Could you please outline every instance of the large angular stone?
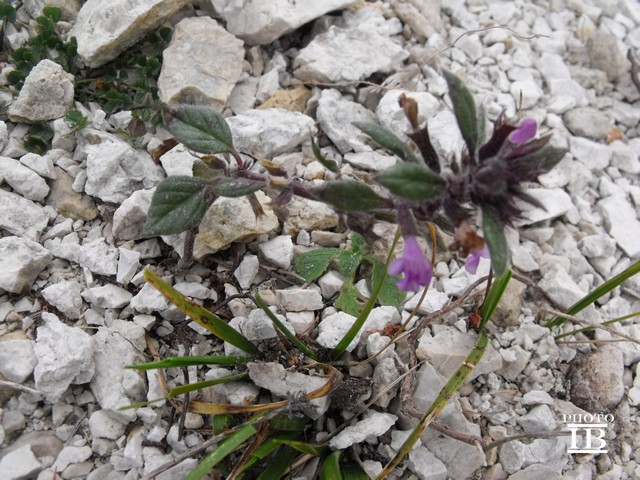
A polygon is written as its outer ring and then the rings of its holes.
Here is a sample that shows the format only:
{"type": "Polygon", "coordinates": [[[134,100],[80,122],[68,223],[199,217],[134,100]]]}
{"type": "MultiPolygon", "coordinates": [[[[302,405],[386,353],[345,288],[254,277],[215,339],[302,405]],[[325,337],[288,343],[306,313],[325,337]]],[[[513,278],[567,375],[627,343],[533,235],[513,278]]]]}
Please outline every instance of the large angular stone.
{"type": "Polygon", "coordinates": [[[91,336],[78,327],[70,327],[62,323],[55,315],[48,313],[42,313],[42,318],[45,324],[38,328],[38,335],[34,349],[38,362],[34,372],[35,384],[36,388],[44,393],[49,401],[53,403],[59,400],[71,384],[81,384],[89,382],[94,374],[94,343],[91,336]]]}
{"type": "Polygon", "coordinates": [[[611,236],[615,239],[619,246],[629,257],[634,258],[640,256],[640,222],[632,205],[622,195],[613,195],[600,201],[598,205],[604,219],[606,227],[611,236]]]}
{"type": "Polygon", "coordinates": [[[218,198],[209,209],[202,220],[196,240],[194,250],[195,258],[201,258],[208,254],[227,248],[233,243],[255,237],[261,234],[267,233],[277,228],[279,224],[278,219],[268,203],[268,198],[263,192],[256,192],[256,196],[262,207],[264,214],[257,217],[246,197],[233,198],[223,197],[218,198]]]}
{"type": "Polygon", "coordinates": [[[300,0],[296,1],[284,0],[246,0],[242,1],[224,0],[210,0],[218,13],[225,19],[227,29],[233,34],[251,44],[267,44],[309,22],[331,11],[346,8],[356,3],[356,0],[324,0],[320,2],[313,0],[300,0]]]}
{"type": "Polygon", "coordinates": [[[49,192],[49,188],[45,180],[31,169],[23,165],[17,160],[10,158],[0,156],[0,177],[14,189],[18,193],[32,201],[41,202],[46,197],[49,192]]]}
{"type": "Polygon", "coordinates": [[[0,290],[3,290],[14,293],[19,293],[26,288],[30,288],[38,275],[49,263],[54,258],[49,251],[37,243],[31,240],[13,236],[9,236],[0,239],[0,290]]]}
{"type": "Polygon", "coordinates": [[[10,107],[8,113],[12,121],[29,123],[56,119],[64,116],[68,110],[72,107],[74,98],[74,76],[64,71],[60,65],[48,59],[44,59],[33,68],[27,77],[17,99],[10,107]]]}
{"type": "Polygon", "coordinates": [[[170,44],[163,53],[163,64],[158,83],[160,101],[166,104],[179,103],[208,105],[222,111],[241,73],[245,53],[243,43],[217,24],[216,20],[206,17],[185,18],[176,26],[170,44]]]}
{"type": "Polygon", "coordinates": [[[380,12],[369,13],[371,9],[362,9],[362,13],[349,20],[347,28],[332,26],[325,32],[315,37],[310,44],[301,50],[294,61],[294,75],[304,81],[328,82],[332,83],[362,80],[377,72],[389,72],[400,65],[410,54],[386,34],[388,29],[380,12]]]}
{"type": "Polygon", "coordinates": [[[81,133],[77,149],[87,156],[87,181],[85,185],[85,192],[90,195],[96,196],[105,202],[120,203],[129,197],[134,191],[154,187],[164,178],[161,166],[155,165],[149,154],[141,150],[137,150],[117,136],[95,130],[87,129],[81,133]]]}
{"type": "Polygon", "coordinates": [[[41,207],[33,202],[17,194],[0,189],[0,228],[4,229],[18,236],[38,241],[42,232],[46,227],[50,218],[41,207]]]}
{"type": "Polygon", "coordinates": [[[100,0],[88,0],[82,7],[77,17],[76,23],[69,34],[77,38],[78,46],[78,53],[88,67],[95,68],[114,59],[121,53],[139,41],[146,34],[159,26],[170,16],[187,4],[189,0],[115,0],[107,2],[100,0]]]}
{"type": "Polygon", "coordinates": [[[299,112],[293,112],[280,108],[271,108],[267,109],[258,109],[250,110],[227,120],[234,139],[234,145],[240,151],[250,152],[254,151],[265,157],[270,158],[279,154],[291,152],[317,132],[317,128],[312,118],[299,112]]]}

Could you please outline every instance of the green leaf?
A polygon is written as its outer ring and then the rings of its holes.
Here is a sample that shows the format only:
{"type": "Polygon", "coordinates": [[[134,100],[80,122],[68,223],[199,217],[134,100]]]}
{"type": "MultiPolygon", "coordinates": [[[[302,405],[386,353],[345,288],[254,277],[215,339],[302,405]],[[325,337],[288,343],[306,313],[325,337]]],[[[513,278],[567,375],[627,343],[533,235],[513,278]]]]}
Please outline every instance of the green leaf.
{"type": "Polygon", "coordinates": [[[264,182],[258,182],[243,178],[234,178],[225,176],[220,178],[211,188],[214,194],[218,196],[229,197],[238,197],[245,196],[251,193],[253,193],[261,189],[265,186],[264,182]]]}
{"type": "Polygon", "coordinates": [[[180,176],[171,176],[161,182],[154,193],[148,213],[148,217],[143,230],[144,235],[149,236],[177,234],[195,227],[200,221],[206,212],[205,196],[207,183],[204,179],[196,177],[180,176]]]}
{"type": "Polygon", "coordinates": [[[353,232],[351,236],[351,251],[359,253],[363,253],[367,246],[366,242],[363,236],[355,232],[353,232]]]}
{"type": "Polygon", "coordinates": [[[192,169],[193,176],[209,180],[215,179],[223,175],[221,170],[209,167],[206,163],[199,159],[195,159],[193,164],[192,169]]]}
{"type": "Polygon", "coordinates": [[[300,441],[292,440],[283,440],[277,440],[277,442],[281,444],[287,445],[301,452],[314,456],[321,456],[329,451],[329,446],[320,446],[300,441]]]}
{"type": "Polygon", "coordinates": [[[371,137],[376,143],[390,151],[399,157],[403,160],[417,163],[418,159],[408,145],[404,142],[392,132],[389,130],[376,123],[368,122],[354,122],[353,124],[362,131],[371,137]]]}
{"type": "Polygon", "coordinates": [[[378,196],[370,187],[363,183],[353,180],[346,180],[342,181],[333,181],[327,182],[321,187],[314,189],[321,201],[329,204],[339,211],[363,211],[375,209],[383,207],[385,203],[384,199],[378,196]]]}
{"type": "Polygon", "coordinates": [[[228,429],[232,425],[233,419],[233,415],[229,414],[218,414],[216,415],[212,415],[211,421],[211,425],[212,429],[214,435],[218,435],[222,433],[228,429]]]}
{"type": "Polygon", "coordinates": [[[479,132],[478,121],[474,100],[472,95],[463,82],[457,76],[445,70],[443,73],[449,88],[449,92],[457,122],[470,154],[474,156],[478,145],[478,136],[479,132]]]}
{"type": "Polygon", "coordinates": [[[144,279],[151,284],[184,313],[201,326],[206,329],[219,338],[227,342],[241,350],[251,355],[255,355],[259,353],[258,348],[243,335],[225,322],[220,318],[203,307],[192,302],[182,294],[169,285],[151,270],[148,267],[144,272],[144,279]]]}
{"type": "Polygon", "coordinates": [[[323,461],[320,474],[320,480],[343,480],[342,473],[340,467],[340,457],[342,453],[341,449],[330,454],[324,461],[323,461]]]}
{"type": "Polygon", "coordinates": [[[266,467],[257,478],[257,480],[279,480],[286,474],[297,454],[296,450],[288,446],[283,446],[278,449],[270,459],[266,467]]]}
{"type": "Polygon", "coordinates": [[[0,5],[0,16],[6,21],[10,23],[14,23],[16,19],[16,11],[12,5],[5,2],[1,2],[0,5]]]}
{"type": "Polygon", "coordinates": [[[343,275],[347,277],[353,277],[355,274],[355,272],[362,260],[362,255],[359,251],[355,251],[345,250],[347,251],[338,250],[334,259],[335,264],[338,266],[339,272],[343,275]]]}
{"type": "Polygon", "coordinates": [[[397,286],[397,281],[401,278],[398,276],[389,276],[386,271],[385,264],[377,260],[368,258],[367,259],[372,265],[371,285],[377,285],[381,278],[384,276],[382,287],[380,291],[379,300],[381,304],[398,307],[406,298],[406,292],[401,291],[397,286]]]}
{"type": "Polygon", "coordinates": [[[513,274],[511,270],[507,270],[504,274],[494,280],[488,293],[482,305],[481,314],[481,319],[480,328],[483,329],[495,311],[513,274]]]}
{"type": "Polygon", "coordinates": [[[171,389],[167,396],[167,398],[173,397],[194,391],[221,384],[244,380],[248,378],[248,373],[244,372],[239,374],[231,375],[211,380],[207,380],[185,385],[178,386],[171,389]]]}
{"type": "Polygon", "coordinates": [[[312,149],[315,157],[323,166],[332,172],[336,173],[340,173],[340,169],[335,161],[328,159],[323,155],[320,149],[317,144],[313,138],[311,138],[312,145],[312,149]]]}
{"type": "Polygon", "coordinates": [[[518,160],[521,161],[529,161],[539,163],[541,169],[547,172],[554,168],[564,157],[568,151],[567,149],[548,146],[540,150],[518,160]]]}
{"type": "Polygon", "coordinates": [[[42,14],[49,19],[56,23],[60,21],[62,17],[62,14],[60,9],[56,7],[44,7],[42,11],[42,14]]]}
{"type": "Polygon", "coordinates": [[[501,276],[506,272],[508,260],[508,248],[503,224],[499,217],[497,210],[493,206],[484,205],[481,207],[483,218],[483,233],[490,250],[492,266],[496,275],[501,276]]]}
{"type": "Polygon", "coordinates": [[[289,413],[281,413],[276,415],[269,421],[269,428],[273,430],[277,430],[291,432],[302,432],[308,427],[311,421],[309,417],[303,416],[290,415],[289,413]]]}
{"type": "Polygon", "coordinates": [[[344,312],[357,317],[362,309],[363,302],[359,300],[360,296],[359,292],[353,284],[345,284],[341,290],[340,294],[334,303],[335,307],[344,312]]]}
{"type": "Polygon", "coordinates": [[[206,456],[190,474],[184,480],[199,480],[209,473],[211,469],[229,455],[241,445],[257,433],[256,429],[251,425],[246,425],[234,433],[218,444],[216,449],[206,456]]]}
{"type": "Polygon", "coordinates": [[[177,139],[190,149],[204,154],[227,153],[234,152],[233,142],[231,132],[225,119],[217,112],[211,108],[191,105],[181,105],[176,110],[169,113],[166,127],[177,139]]]}
{"type": "Polygon", "coordinates": [[[405,163],[400,163],[380,173],[376,177],[376,181],[388,189],[394,194],[407,199],[415,201],[422,201],[430,199],[439,195],[443,190],[446,182],[438,175],[420,165],[405,163]]]}
{"type": "Polygon", "coordinates": [[[338,249],[332,248],[321,248],[298,255],[295,259],[293,267],[295,272],[307,281],[312,281],[320,277],[327,269],[330,263],[339,251],[338,249]]]}

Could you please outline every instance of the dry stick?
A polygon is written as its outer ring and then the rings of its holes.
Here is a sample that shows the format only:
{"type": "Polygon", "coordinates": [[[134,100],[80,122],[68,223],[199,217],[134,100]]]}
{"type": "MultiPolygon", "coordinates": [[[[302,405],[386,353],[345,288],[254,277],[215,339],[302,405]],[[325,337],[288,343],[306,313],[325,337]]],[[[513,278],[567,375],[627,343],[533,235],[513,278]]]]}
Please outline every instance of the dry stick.
{"type": "MultiPolygon", "coordinates": [[[[483,446],[483,451],[487,452],[492,449],[499,447],[502,445],[512,441],[530,438],[549,438],[563,436],[568,436],[573,432],[534,432],[529,434],[520,434],[507,437],[501,439],[487,444],[483,446]]],[[[585,432],[581,432],[580,435],[585,435],[585,432]]]]}
{"type": "Polygon", "coordinates": [[[40,396],[44,396],[44,393],[40,391],[20,384],[6,380],[0,380],[0,386],[6,387],[26,393],[40,396]]]}

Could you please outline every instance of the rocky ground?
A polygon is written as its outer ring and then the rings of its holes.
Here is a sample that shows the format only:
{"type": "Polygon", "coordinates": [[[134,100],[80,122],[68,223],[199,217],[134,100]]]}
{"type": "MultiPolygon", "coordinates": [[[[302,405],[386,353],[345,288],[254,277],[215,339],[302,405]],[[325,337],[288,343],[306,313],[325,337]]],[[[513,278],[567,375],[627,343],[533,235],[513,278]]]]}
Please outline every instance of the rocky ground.
{"type": "MultiPolygon", "coordinates": [[[[225,111],[237,148],[272,160],[294,176],[316,184],[332,177],[311,154],[310,137],[319,137],[324,154],[340,163],[342,174],[361,177],[394,164],[397,159],[374,147],[351,121],[378,121],[402,136],[410,128],[397,102],[402,91],[416,100],[440,157],[459,160],[464,145],[448,103],[446,82],[439,72],[446,68],[463,78],[492,120],[504,109],[509,117],[533,116],[570,154],[530,192],[547,209],[531,209],[508,237],[514,270],[530,284],[514,281],[490,330],[491,344],[472,378],[451,401],[438,420],[460,434],[482,437],[486,443],[523,435],[487,451],[430,428],[392,478],[640,479],[640,326],[634,318],[591,333],[555,341],[539,312],[549,303],[539,289],[564,309],[640,258],[640,93],[632,81],[635,71],[626,53],[640,54],[640,4],[633,0],[478,0],[298,1],[250,2],[215,0],[52,1],[63,9],[62,27],[77,38],[81,63],[94,69],[117,57],[147,31],[166,24],[174,29],[157,83],[163,103],[200,103],[225,111]],[[571,437],[550,435],[564,429],[564,414],[613,414],[607,433],[607,454],[567,454],[571,437]]],[[[154,342],[161,356],[220,353],[221,345],[194,324],[184,329],[184,316],[141,278],[144,266],[151,266],[179,291],[210,307],[226,301],[220,314],[246,329],[264,330],[265,315],[250,302],[233,296],[257,287],[296,331],[304,331],[318,319],[317,341],[337,335],[334,329],[351,319],[331,305],[344,279],[332,270],[314,284],[296,284],[288,274],[295,254],[312,246],[345,246],[350,239],[331,207],[298,198],[288,204],[286,217],[273,209],[267,195],[257,194],[266,215],[256,218],[246,199],[218,199],[205,218],[195,242],[196,263],[185,272],[177,268],[185,236],[142,238],[142,228],[155,186],[167,175],[189,175],[195,157],[180,144],[155,161],[152,155],[170,135],[160,126],[134,145],[115,132],[131,123],[130,111],[107,115],[96,103],[74,104],[74,78],[53,61],[44,60],[33,69],[19,94],[6,87],[0,94],[8,109],[0,124],[0,394],[0,479],[138,479],[208,439],[206,416],[187,414],[183,439],[168,402],[120,412],[119,407],[164,395],[156,372],[141,374],[120,367],[149,360],[147,340],[154,342]],[[54,131],[51,148],[41,155],[24,150],[29,122],[50,121],[54,131]],[[73,133],[62,117],[74,106],[89,118],[88,127],[73,133]]],[[[471,303],[463,303],[439,317],[415,344],[420,367],[412,400],[421,409],[426,408],[474,344],[476,332],[466,330],[471,303]]],[[[401,444],[414,420],[400,414],[396,387],[378,399],[351,434],[335,439],[334,448],[357,446],[367,471],[375,475],[401,444]]],[[[446,308],[489,269],[484,259],[476,275],[468,274],[457,257],[439,252],[434,281],[418,314],[424,316],[446,308]]],[[[590,324],[640,311],[640,278],[635,277],[580,314],[590,324]]],[[[402,308],[377,307],[352,357],[376,352],[386,336],[370,332],[407,317],[418,301],[413,295],[402,308]]],[[[274,386],[279,372],[262,371],[263,389],[243,382],[211,392],[218,401],[240,402],[287,394],[286,385],[274,386]]],[[[16,23],[5,26],[5,49],[17,49],[32,35],[43,1],[23,0],[16,23]]],[[[379,393],[402,373],[393,351],[351,375],[373,379],[373,393],[379,393]]],[[[182,479],[198,461],[190,458],[157,478],[182,479]]],[[[218,378],[222,369],[189,368],[190,380],[218,378]]],[[[380,222],[374,230],[388,242],[394,226],[380,222]]],[[[185,381],[181,372],[167,372],[170,386],[185,381]]],[[[4,83],[13,66],[5,62],[0,82],[4,83]]],[[[296,478],[315,478],[309,469],[296,478]]],[[[365,280],[357,285],[366,294],[365,280]]]]}

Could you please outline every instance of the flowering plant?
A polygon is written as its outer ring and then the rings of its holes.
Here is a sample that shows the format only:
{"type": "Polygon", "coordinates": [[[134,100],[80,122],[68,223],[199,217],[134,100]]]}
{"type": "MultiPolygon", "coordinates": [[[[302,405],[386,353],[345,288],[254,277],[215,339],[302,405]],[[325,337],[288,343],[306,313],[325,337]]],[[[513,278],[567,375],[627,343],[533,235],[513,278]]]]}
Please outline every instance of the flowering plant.
{"type": "MultiPolygon", "coordinates": [[[[169,177],[159,185],[153,197],[145,229],[146,235],[163,235],[190,231],[185,247],[188,259],[197,227],[209,205],[219,196],[235,197],[248,195],[257,216],[261,211],[253,193],[268,187],[279,191],[275,201],[282,205],[296,195],[328,203],[345,215],[347,226],[366,237],[376,216],[394,213],[405,238],[405,254],[389,266],[391,275],[404,274],[398,285],[402,290],[415,290],[431,281],[431,267],[423,255],[417,242],[418,233],[417,222],[431,221],[442,212],[453,227],[455,242],[449,247],[463,257],[469,257],[465,266],[474,273],[481,257],[490,257],[495,274],[501,275],[507,270],[508,252],[504,230],[521,214],[516,199],[538,205],[523,189],[523,182],[535,182],[540,174],[547,172],[562,159],[566,151],[549,145],[551,134],[536,138],[537,122],[526,117],[517,124],[507,122],[502,114],[495,120],[492,135],[486,140],[485,118],[478,116],[472,95],[460,79],[451,73],[445,72],[453,109],[466,146],[460,165],[453,165],[453,172],[442,174],[441,161],[431,142],[428,127],[419,125],[417,103],[405,95],[400,96],[400,104],[412,127],[408,136],[414,146],[407,145],[392,132],[375,123],[358,123],[354,124],[381,146],[397,155],[403,161],[375,176],[375,181],[389,192],[383,196],[366,184],[356,179],[339,179],[325,182],[322,186],[309,185],[288,177],[284,171],[268,162],[257,163],[246,159],[234,148],[231,132],[223,117],[211,108],[185,105],[165,111],[165,122],[168,129],[189,149],[204,154],[194,165],[194,177],[169,177]],[[482,210],[483,238],[469,225],[474,206],[482,210]]],[[[339,172],[336,163],[324,158],[314,143],[315,157],[330,170],[339,172]]]]}

